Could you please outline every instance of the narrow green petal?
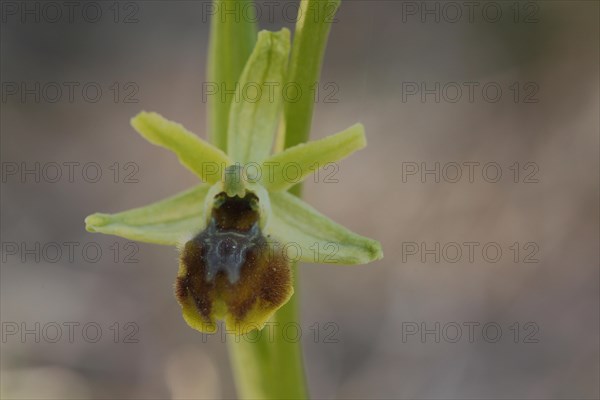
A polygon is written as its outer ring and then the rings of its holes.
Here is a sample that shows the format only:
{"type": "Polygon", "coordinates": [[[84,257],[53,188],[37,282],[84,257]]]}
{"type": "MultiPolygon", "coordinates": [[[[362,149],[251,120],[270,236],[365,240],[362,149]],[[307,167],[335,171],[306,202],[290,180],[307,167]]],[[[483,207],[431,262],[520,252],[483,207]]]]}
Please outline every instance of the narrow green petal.
{"type": "Polygon", "coordinates": [[[274,155],[263,162],[261,170],[261,183],[269,190],[285,190],[302,181],[307,176],[330,163],[336,162],[365,147],[366,143],[363,124],[356,124],[343,131],[320,140],[297,145],[282,152],[274,155]]]}
{"type": "Polygon", "coordinates": [[[383,258],[381,244],[376,241],[356,234],[326,217],[301,200],[287,192],[272,192],[270,196],[271,206],[273,215],[265,231],[283,244],[282,249],[288,258],[299,261],[319,263],[352,264],[362,264],[383,258]]]}
{"type": "Polygon", "coordinates": [[[141,112],[130,121],[132,125],[145,139],[154,144],[173,151],[183,165],[207,183],[215,183],[221,179],[221,172],[231,162],[225,153],[187,130],[180,124],[167,120],[158,113],[150,112],[141,112]]]}
{"type": "Polygon", "coordinates": [[[204,201],[210,186],[202,184],[163,200],[146,206],[114,214],[106,214],[98,213],[90,215],[85,220],[87,231],[114,235],[137,241],[168,245],[178,245],[200,230],[206,225],[202,217],[204,201]]]}
{"type": "Polygon", "coordinates": [[[254,14],[253,0],[213,0],[212,5],[206,5],[208,10],[211,14],[211,26],[207,73],[207,82],[203,83],[203,97],[207,104],[208,120],[208,134],[212,143],[223,151],[227,150],[227,135],[229,114],[232,98],[226,91],[234,90],[239,78],[256,42],[257,30],[257,19],[254,14]],[[240,18],[238,10],[244,10],[244,16],[240,18]],[[237,10],[232,13],[228,10],[237,10]]]}
{"type": "Polygon", "coordinates": [[[228,131],[228,154],[235,161],[242,163],[262,161],[271,152],[275,131],[279,121],[278,117],[282,107],[282,86],[285,78],[290,48],[290,32],[285,28],[278,32],[260,31],[256,45],[242,73],[230,111],[230,115],[228,131]]]}

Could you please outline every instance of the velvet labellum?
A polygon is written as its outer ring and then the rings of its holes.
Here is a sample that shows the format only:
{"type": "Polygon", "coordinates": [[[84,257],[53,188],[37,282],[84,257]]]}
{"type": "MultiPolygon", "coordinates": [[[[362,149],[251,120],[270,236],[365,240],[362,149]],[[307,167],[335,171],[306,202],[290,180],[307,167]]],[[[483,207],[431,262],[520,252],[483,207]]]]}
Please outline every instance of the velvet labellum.
{"type": "Polygon", "coordinates": [[[221,193],[215,197],[214,204],[207,227],[184,245],[180,257],[180,267],[175,286],[176,296],[183,309],[184,317],[190,326],[204,332],[215,332],[217,319],[225,319],[228,330],[234,330],[241,335],[253,329],[260,329],[278,308],[285,304],[293,292],[292,278],[289,262],[283,254],[273,251],[274,242],[264,235],[260,227],[260,210],[258,197],[250,193],[241,198],[237,196],[230,197],[225,193],[221,193]]]}

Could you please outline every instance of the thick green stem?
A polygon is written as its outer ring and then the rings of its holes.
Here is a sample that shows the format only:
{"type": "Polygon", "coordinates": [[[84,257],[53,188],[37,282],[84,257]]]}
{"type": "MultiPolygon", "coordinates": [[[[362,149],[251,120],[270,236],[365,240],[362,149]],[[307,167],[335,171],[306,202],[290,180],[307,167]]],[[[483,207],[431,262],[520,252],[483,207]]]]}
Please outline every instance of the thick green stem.
{"type": "Polygon", "coordinates": [[[286,102],[285,107],[285,149],[307,141],[310,133],[315,101],[311,93],[319,82],[322,62],[331,26],[334,21],[336,11],[340,4],[340,0],[301,0],[299,14],[300,18],[297,22],[293,42],[289,71],[288,81],[301,89],[301,95],[296,102],[286,102]]]}
{"type": "Polygon", "coordinates": [[[243,69],[255,45],[257,33],[257,25],[252,15],[245,14],[240,10],[247,10],[251,11],[255,9],[249,6],[254,0],[213,0],[211,12],[211,24],[209,50],[207,70],[207,80],[204,84],[203,93],[207,103],[208,123],[208,135],[212,143],[223,151],[227,151],[227,138],[229,111],[232,99],[231,94],[225,94],[234,90],[243,69]]]}
{"type": "MultiPolygon", "coordinates": [[[[300,337],[296,337],[296,330],[299,326],[298,305],[298,292],[276,314],[274,318],[259,332],[253,332],[244,337],[239,337],[239,342],[229,339],[228,344],[238,395],[242,399],[304,399],[308,397],[306,382],[303,365],[300,337]]],[[[297,269],[293,266],[294,271],[295,275],[297,269]]]]}

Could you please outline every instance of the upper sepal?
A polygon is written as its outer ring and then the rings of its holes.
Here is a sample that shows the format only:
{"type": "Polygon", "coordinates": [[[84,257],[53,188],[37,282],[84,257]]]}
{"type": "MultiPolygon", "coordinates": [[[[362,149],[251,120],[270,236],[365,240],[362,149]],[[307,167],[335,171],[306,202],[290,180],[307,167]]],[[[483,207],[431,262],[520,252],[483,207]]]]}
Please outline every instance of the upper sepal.
{"type": "Polygon", "coordinates": [[[227,145],[228,149],[227,153],[234,161],[244,164],[250,162],[259,162],[266,158],[271,151],[276,128],[278,124],[283,102],[282,85],[286,77],[288,60],[290,48],[290,32],[285,28],[277,32],[260,31],[255,47],[241,75],[230,110],[227,145]]]}

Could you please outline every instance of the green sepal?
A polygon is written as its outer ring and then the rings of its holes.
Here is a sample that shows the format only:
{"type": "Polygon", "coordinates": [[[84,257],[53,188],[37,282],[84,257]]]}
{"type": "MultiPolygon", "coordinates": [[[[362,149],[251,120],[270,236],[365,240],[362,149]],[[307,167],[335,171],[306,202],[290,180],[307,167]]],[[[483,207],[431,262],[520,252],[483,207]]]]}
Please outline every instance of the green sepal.
{"type": "Polygon", "coordinates": [[[127,239],[157,244],[178,246],[205,227],[205,221],[202,217],[204,201],[210,187],[209,185],[202,184],[170,197],[149,205],[113,214],[94,213],[85,219],[87,231],[119,236],[127,239]]]}
{"type": "Polygon", "coordinates": [[[320,140],[297,145],[270,157],[263,162],[261,168],[261,183],[269,190],[278,191],[285,190],[302,181],[308,176],[326,165],[340,160],[365,147],[366,143],[363,124],[356,124],[343,131],[320,140]],[[294,175],[291,179],[288,175],[290,166],[294,175]]]}
{"type": "Polygon", "coordinates": [[[380,243],[374,240],[356,234],[325,216],[298,198],[287,192],[271,192],[270,197],[272,216],[266,232],[282,243],[282,250],[294,261],[300,261],[314,263],[339,264],[364,264],[383,258],[383,253],[380,243]]]}
{"type": "Polygon", "coordinates": [[[163,147],[175,153],[179,159],[180,163],[207,183],[214,183],[221,180],[221,174],[217,172],[222,170],[232,162],[224,152],[185,129],[181,124],[167,120],[158,113],[150,112],[141,112],[131,120],[132,126],[146,139],[153,144],[163,147]]]}
{"type": "Polygon", "coordinates": [[[263,31],[259,32],[256,45],[242,73],[230,110],[227,145],[228,149],[227,153],[235,161],[244,164],[248,162],[259,162],[266,158],[272,149],[275,132],[278,122],[278,116],[282,107],[282,86],[286,76],[290,45],[290,31],[284,28],[278,32],[263,31]]]}

